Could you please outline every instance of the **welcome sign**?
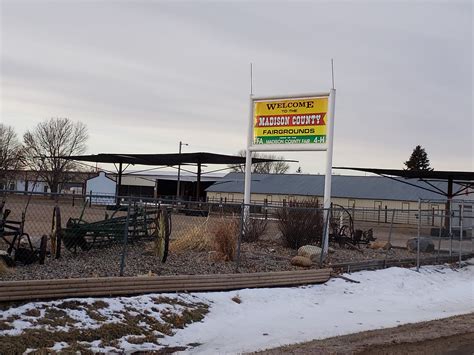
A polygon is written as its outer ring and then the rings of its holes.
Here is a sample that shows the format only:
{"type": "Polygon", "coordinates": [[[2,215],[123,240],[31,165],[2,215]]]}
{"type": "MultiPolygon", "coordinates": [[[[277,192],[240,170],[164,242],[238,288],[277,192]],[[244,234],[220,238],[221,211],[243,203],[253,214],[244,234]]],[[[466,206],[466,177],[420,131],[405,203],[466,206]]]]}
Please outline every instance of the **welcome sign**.
{"type": "Polygon", "coordinates": [[[310,97],[290,99],[272,100],[258,100],[254,101],[253,120],[253,145],[257,146],[260,145],[325,144],[327,140],[327,126],[328,96],[322,97],[310,97]]]}
{"type": "MultiPolygon", "coordinates": [[[[324,151],[326,155],[326,163],[324,189],[325,220],[328,221],[331,204],[331,188],[335,101],[336,91],[333,87],[329,92],[273,96],[250,97],[245,173],[244,196],[244,218],[249,218],[251,198],[251,176],[252,152],[295,151],[324,151]]],[[[327,254],[329,237],[329,228],[326,228],[323,243],[323,254],[327,254]]]]}

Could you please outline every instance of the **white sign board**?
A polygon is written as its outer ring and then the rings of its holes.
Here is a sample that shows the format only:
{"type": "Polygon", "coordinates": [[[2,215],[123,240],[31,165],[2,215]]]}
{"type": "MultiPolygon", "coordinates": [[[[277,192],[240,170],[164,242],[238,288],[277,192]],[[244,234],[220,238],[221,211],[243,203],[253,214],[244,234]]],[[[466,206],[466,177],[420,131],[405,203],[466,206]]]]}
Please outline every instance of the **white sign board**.
{"type": "MultiPolygon", "coordinates": [[[[331,89],[328,93],[307,94],[299,95],[264,97],[250,97],[250,107],[246,159],[244,198],[244,205],[249,205],[251,201],[251,153],[255,151],[326,151],[326,163],[324,196],[325,220],[329,219],[329,209],[331,205],[331,186],[334,125],[335,97],[335,89],[331,89]]],[[[324,239],[323,252],[327,253],[328,246],[329,228],[326,228],[324,239]]]]}

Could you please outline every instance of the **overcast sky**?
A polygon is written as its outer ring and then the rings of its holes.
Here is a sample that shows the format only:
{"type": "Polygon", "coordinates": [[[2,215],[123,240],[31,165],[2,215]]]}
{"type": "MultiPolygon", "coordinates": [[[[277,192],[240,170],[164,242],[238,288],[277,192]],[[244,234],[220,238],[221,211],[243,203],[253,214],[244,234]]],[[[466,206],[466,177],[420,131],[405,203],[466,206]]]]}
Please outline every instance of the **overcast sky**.
{"type": "MultiPolygon", "coordinates": [[[[88,152],[168,153],[177,151],[180,139],[189,144],[183,151],[204,151],[232,154],[245,147],[249,104],[249,63],[254,62],[254,94],[265,95],[327,91],[331,85],[330,59],[334,58],[337,95],[335,125],[334,166],[401,168],[417,144],[424,146],[435,170],[474,170],[472,87],[473,14],[471,1],[347,1],[343,2],[307,1],[44,1],[1,0],[1,122],[14,126],[20,136],[41,121],[53,117],[65,117],[85,123],[89,130],[88,152]]],[[[291,173],[300,165],[305,173],[324,172],[325,153],[320,152],[283,154],[301,163],[291,165],[291,173]]]]}

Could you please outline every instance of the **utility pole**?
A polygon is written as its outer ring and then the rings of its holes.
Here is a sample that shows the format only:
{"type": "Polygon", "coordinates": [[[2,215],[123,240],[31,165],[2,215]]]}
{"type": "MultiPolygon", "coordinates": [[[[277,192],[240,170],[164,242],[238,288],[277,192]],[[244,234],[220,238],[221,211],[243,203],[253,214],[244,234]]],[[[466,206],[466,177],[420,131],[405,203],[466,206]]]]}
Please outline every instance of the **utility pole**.
{"type": "MultiPolygon", "coordinates": [[[[180,164],[178,164],[178,171],[177,184],[177,188],[176,199],[179,199],[180,195],[180,164]]],[[[182,147],[183,146],[188,146],[188,144],[181,141],[179,143],[179,155],[181,155],[182,147]]]]}

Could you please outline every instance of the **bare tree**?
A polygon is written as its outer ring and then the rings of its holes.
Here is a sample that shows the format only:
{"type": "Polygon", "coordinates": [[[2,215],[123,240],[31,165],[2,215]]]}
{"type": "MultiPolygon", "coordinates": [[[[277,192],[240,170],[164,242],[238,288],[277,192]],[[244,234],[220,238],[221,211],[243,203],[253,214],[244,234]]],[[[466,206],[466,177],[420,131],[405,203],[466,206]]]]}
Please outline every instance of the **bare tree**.
{"type": "Polygon", "coordinates": [[[77,163],[61,158],[81,154],[85,152],[88,135],[86,126],[80,122],[73,122],[67,118],[50,118],[52,119],[39,123],[31,132],[27,131],[24,135],[25,155],[26,161],[29,167],[34,170],[47,182],[52,192],[58,192],[60,183],[64,183],[70,180],[71,176],[67,172],[77,169],[77,163]]]}
{"type": "MultiPolygon", "coordinates": [[[[288,163],[284,161],[280,161],[286,159],[282,156],[278,156],[270,154],[258,154],[260,153],[252,153],[252,158],[256,158],[276,160],[262,163],[257,163],[252,165],[252,173],[268,174],[270,173],[279,174],[283,174],[287,172],[290,167],[288,163]]],[[[229,165],[229,166],[233,172],[245,172],[245,165],[244,164],[240,165],[229,165]]],[[[240,150],[237,154],[245,158],[246,154],[245,150],[240,150]]]]}
{"type": "Polygon", "coordinates": [[[0,182],[4,182],[4,185],[8,186],[10,181],[21,167],[23,166],[23,151],[22,146],[13,127],[0,123],[0,182]]]}

